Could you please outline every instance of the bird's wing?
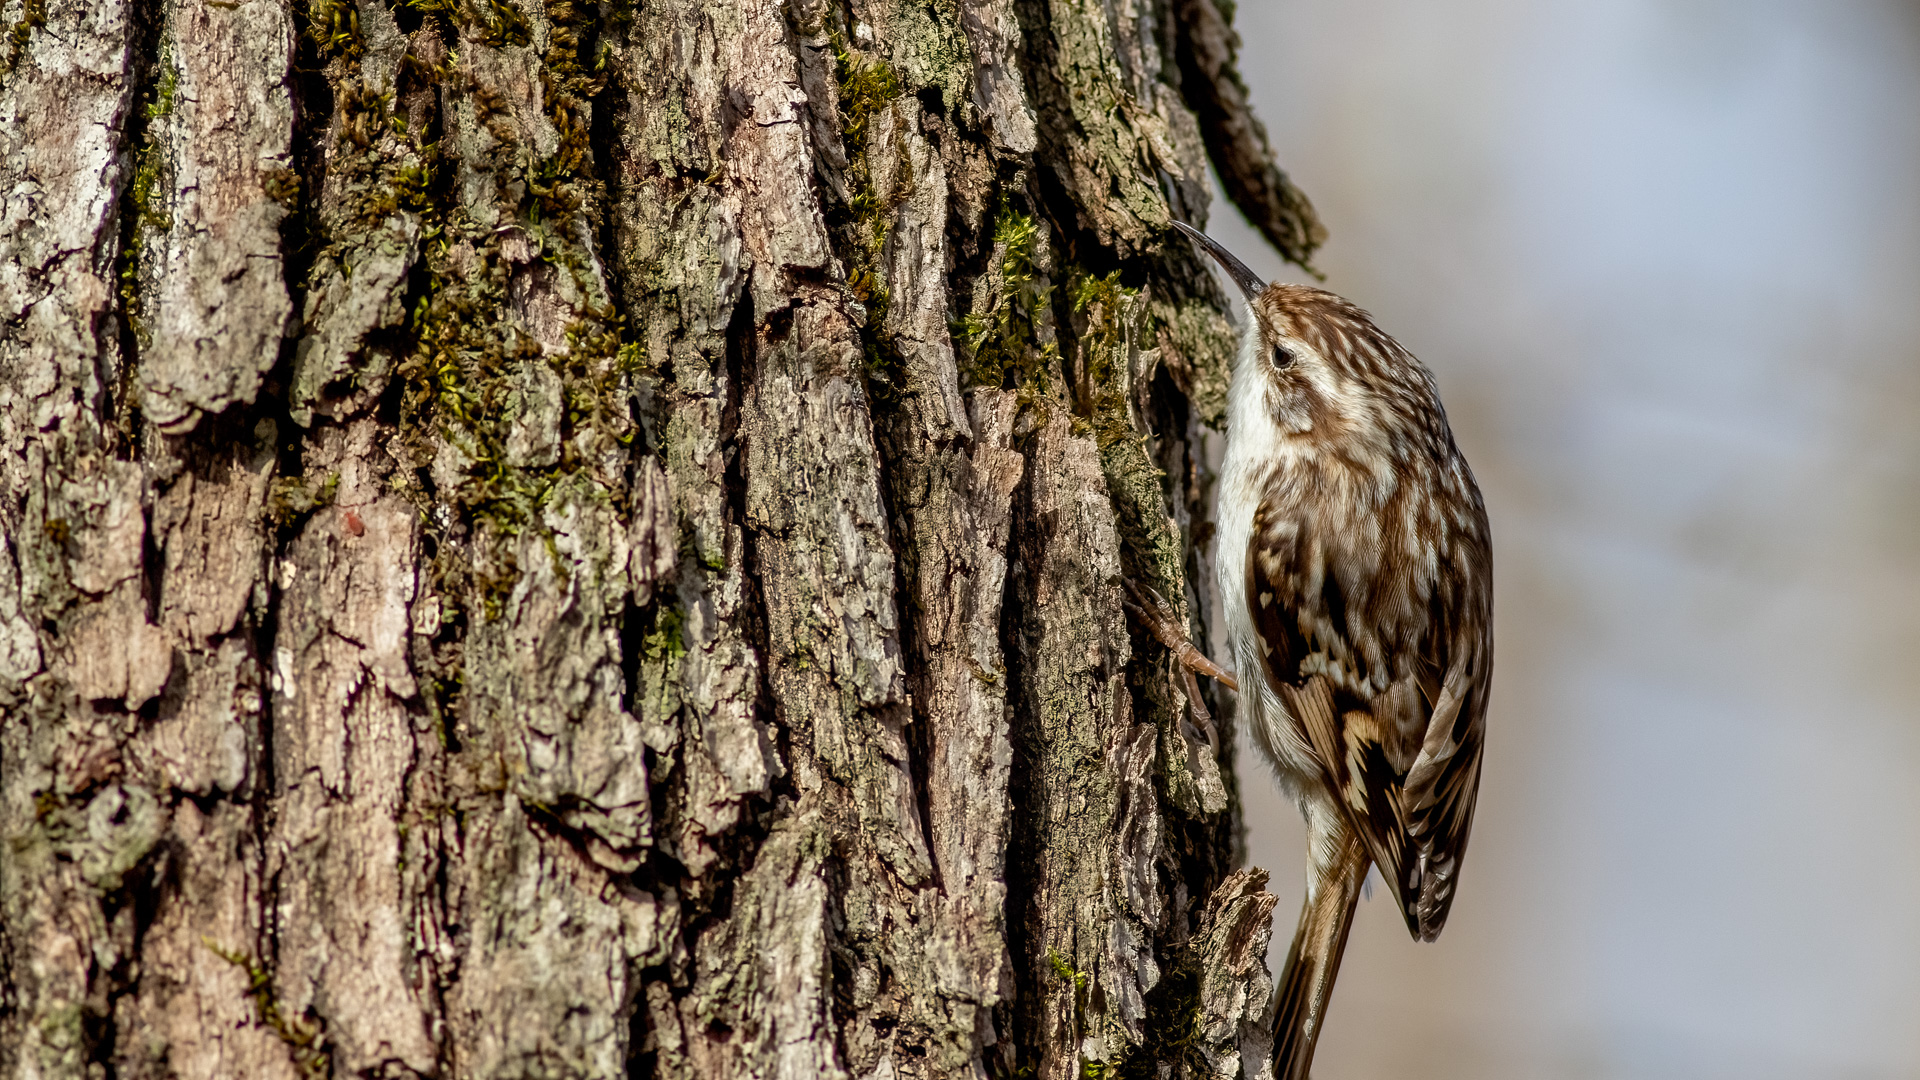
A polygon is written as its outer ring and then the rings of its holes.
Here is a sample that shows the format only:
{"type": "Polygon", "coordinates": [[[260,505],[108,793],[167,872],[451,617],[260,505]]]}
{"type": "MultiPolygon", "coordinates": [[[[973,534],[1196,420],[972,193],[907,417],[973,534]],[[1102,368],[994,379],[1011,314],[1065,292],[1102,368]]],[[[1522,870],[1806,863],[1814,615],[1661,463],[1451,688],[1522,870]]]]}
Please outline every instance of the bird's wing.
{"type": "Polygon", "coordinates": [[[1393,891],[1414,937],[1431,941],[1444,925],[1470,829],[1479,776],[1491,655],[1489,580],[1483,522],[1477,536],[1458,538],[1467,550],[1440,560],[1425,590],[1391,575],[1413,573],[1390,559],[1373,581],[1344,590],[1323,549],[1297,520],[1273,529],[1278,509],[1264,502],[1256,515],[1248,564],[1248,603],[1261,639],[1264,675],[1319,760],[1327,789],[1348,814],[1393,891]],[[1409,596],[1425,592],[1425,618],[1399,619],[1385,636],[1366,641],[1353,620],[1365,623],[1382,604],[1380,590],[1397,588],[1409,596]],[[1384,664],[1399,677],[1376,678],[1368,668],[1384,664]],[[1370,586],[1374,595],[1347,595],[1370,586]]]}

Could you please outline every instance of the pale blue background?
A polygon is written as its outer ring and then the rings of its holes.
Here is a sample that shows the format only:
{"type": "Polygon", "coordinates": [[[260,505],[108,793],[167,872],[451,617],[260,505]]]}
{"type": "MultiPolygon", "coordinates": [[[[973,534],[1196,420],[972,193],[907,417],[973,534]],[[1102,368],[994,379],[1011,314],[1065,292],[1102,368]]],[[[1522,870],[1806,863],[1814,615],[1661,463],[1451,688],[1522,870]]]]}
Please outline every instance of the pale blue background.
{"type": "MultiPolygon", "coordinates": [[[[1315,1073],[1320,1080],[1920,1078],[1920,4],[1845,0],[1625,0],[1576,4],[1503,0],[1241,0],[1242,67],[1281,159],[1316,202],[1333,236],[1320,259],[1332,287],[1361,303],[1432,368],[1491,509],[1496,545],[1498,666],[1480,810],[1460,896],[1440,943],[1413,945],[1384,892],[1362,906],[1315,1073]]],[[[1242,743],[1254,863],[1275,869],[1283,953],[1299,893],[1301,826],[1242,743]]],[[[1212,230],[1263,273],[1280,274],[1278,261],[1223,203],[1212,230]]]]}

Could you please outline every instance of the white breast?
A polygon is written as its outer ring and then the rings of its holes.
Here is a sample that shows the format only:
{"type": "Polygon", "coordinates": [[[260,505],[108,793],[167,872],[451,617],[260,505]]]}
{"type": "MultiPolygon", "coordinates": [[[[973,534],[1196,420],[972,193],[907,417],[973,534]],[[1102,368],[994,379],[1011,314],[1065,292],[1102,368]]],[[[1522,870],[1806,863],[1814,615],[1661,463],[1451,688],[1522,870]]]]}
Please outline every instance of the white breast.
{"type": "Polygon", "coordinates": [[[1297,799],[1318,789],[1318,768],[1306,743],[1264,677],[1260,642],[1247,599],[1247,563],[1254,513],[1272,475],[1287,467],[1293,454],[1290,437],[1277,425],[1267,399],[1267,381],[1256,335],[1249,333],[1243,342],[1229,389],[1227,446],[1219,491],[1217,582],[1234,667],[1240,683],[1240,714],[1289,795],[1297,799]]]}

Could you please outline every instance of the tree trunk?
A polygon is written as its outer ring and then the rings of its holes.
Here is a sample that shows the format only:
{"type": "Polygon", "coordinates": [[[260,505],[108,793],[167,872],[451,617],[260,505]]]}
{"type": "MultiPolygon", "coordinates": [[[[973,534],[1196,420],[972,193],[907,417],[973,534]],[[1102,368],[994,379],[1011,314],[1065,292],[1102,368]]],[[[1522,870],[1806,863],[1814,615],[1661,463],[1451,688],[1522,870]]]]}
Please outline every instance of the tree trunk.
{"type": "Polygon", "coordinates": [[[1205,219],[1207,162],[1285,254],[1303,260],[1318,237],[1309,209],[1274,167],[1232,68],[1233,38],[1213,0],[734,0],[407,0],[4,0],[0,98],[0,1075],[17,1077],[1221,1076],[1260,1073],[1269,897],[1258,872],[1237,873],[1230,739],[1210,750],[1163,650],[1128,625],[1117,578],[1148,582],[1205,622],[1209,483],[1201,442],[1220,421],[1232,336],[1221,295],[1167,222],[1205,219]]]}

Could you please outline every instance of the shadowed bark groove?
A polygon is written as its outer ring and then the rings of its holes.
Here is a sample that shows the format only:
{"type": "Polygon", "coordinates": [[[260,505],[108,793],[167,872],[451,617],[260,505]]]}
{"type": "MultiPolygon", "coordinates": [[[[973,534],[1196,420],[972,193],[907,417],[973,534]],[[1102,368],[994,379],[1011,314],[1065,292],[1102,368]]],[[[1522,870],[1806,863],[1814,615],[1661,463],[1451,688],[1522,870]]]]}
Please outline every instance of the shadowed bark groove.
{"type": "Polygon", "coordinates": [[[1220,422],[1233,339],[1222,296],[1167,223],[1205,220],[1207,156],[1288,257],[1306,259],[1318,233],[1247,116],[1221,17],[1167,0],[746,0],[104,1],[82,5],[3,0],[0,75],[0,1073],[7,1077],[1262,1076],[1270,895],[1235,863],[1232,766],[1194,730],[1168,657],[1121,614],[1118,577],[1146,581],[1206,622],[1210,482],[1201,443],[1220,422]]]}

